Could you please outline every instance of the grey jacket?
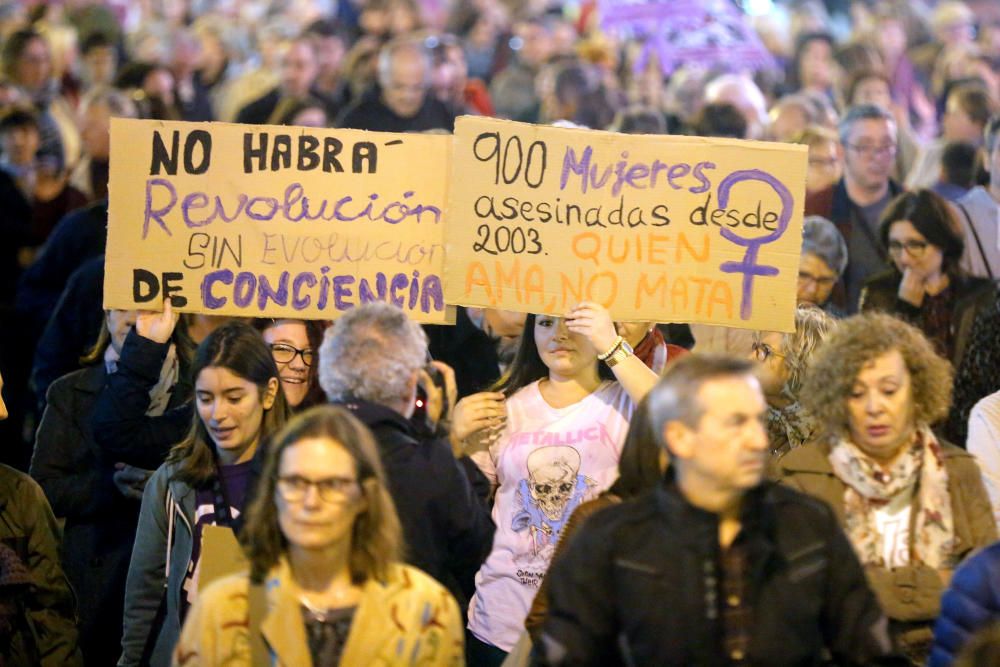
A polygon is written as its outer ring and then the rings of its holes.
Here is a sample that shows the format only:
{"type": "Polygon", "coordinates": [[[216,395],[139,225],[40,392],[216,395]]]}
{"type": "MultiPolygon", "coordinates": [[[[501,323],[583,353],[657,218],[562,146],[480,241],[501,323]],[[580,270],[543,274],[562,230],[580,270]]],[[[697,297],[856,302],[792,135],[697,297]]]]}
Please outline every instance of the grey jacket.
{"type": "Polygon", "coordinates": [[[148,633],[156,630],[158,636],[149,664],[153,667],[168,666],[180,633],[181,589],[193,546],[193,530],[196,499],[194,489],[178,480],[169,481],[176,469],[176,464],[166,463],[157,469],[145,487],[137,532],[126,583],[122,646],[123,652],[118,664],[122,666],[139,666],[148,633]],[[159,629],[151,628],[163,595],[164,580],[167,584],[166,612],[159,629]]]}
{"type": "Polygon", "coordinates": [[[1000,281],[1000,203],[994,200],[988,189],[979,186],[969,191],[956,205],[957,216],[965,235],[965,250],[960,263],[963,269],[971,275],[986,278],[992,273],[992,279],[1000,281]]]}

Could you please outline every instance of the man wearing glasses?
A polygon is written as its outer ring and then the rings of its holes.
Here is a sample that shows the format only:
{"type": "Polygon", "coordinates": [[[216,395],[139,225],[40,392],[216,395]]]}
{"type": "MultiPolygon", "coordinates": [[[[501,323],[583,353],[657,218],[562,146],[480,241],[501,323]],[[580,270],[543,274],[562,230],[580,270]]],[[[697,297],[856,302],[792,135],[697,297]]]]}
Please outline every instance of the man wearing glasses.
{"type": "Polygon", "coordinates": [[[877,233],[879,217],[889,202],[902,189],[890,179],[897,147],[895,121],[889,112],[875,105],[859,105],[848,110],[839,125],[839,134],[845,158],[844,174],[838,182],[806,197],[806,214],[823,216],[832,221],[843,235],[848,244],[848,264],[834,293],[834,304],[852,314],[857,312],[859,296],[863,284],[868,277],[886,267],[886,259],[878,241],[877,233]]]}

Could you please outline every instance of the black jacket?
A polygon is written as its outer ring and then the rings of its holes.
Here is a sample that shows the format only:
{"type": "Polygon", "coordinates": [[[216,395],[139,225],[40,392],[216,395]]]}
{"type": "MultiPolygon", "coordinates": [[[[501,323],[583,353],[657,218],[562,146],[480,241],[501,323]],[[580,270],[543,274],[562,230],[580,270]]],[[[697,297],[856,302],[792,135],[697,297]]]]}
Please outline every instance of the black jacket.
{"type": "MultiPolygon", "coordinates": [[[[848,314],[855,314],[858,309],[858,301],[864,280],[885,267],[888,263],[888,257],[885,250],[878,241],[876,232],[868,228],[863,219],[860,208],[851,200],[847,192],[845,181],[842,177],[838,182],[823,190],[807,195],[805,205],[805,215],[819,215],[828,219],[837,227],[846,242],[848,250],[848,264],[831,294],[831,302],[839,310],[848,314]],[[858,266],[859,258],[851,255],[852,249],[858,243],[870,246],[879,257],[879,262],[865,266],[858,266]],[[859,239],[852,239],[853,234],[866,238],[867,243],[859,239]],[[864,274],[859,280],[855,273],[864,274]]],[[[889,198],[895,197],[902,191],[899,185],[890,179],[889,184],[889,198]]]]}
{"type": "Polygon", "coordinates": [[[104,199],[70,212],[59,221],[40,252],[31,265],[24,270],[17,288],[17,307],[19,312],[31,318],[40,331],[49,319],[72,274],[87,260],[104,254],[106,245],[108,208],[108,199],[104,199]]]}
{"type": "MultiPolygon", "coordinates": [[[[955,276],[951,280],[951,334],[953,338],[952,364],[958,369],[969,346],[973,325],[978,314],[994,302],[996,295],[995,285],[989,280],[983,278],[955,276]]],[[[861,311],[877,310],[891,314],[921,329],[922,309],[897,297],[902,274],[894,268],[870,278],[863,287],[859,306],[861,311]]]]}
{"type": "Polygon", "coordinates": [[[485,391],[499,379],[501,373],[497,353],[497,343],[487,334],[474,324],[468,316],[466,308],[458,306],[455,325],[424,325],[424,330],[428,337],[430,353],[434,359],[445,363],[454,369],[459,399],[477,392],[485,391]]]}
{"type": "MultiPolygon", "coordinates": [[[[30,472],[43,488],[56,516],[65,519],[62,559],[63,567],[78,597],[82,649],[86,665],[109,665],[116,663],[121,651],[121,624],[108,621],[122,617],[126,575],[135,537],[140,503],[121,494],[113,483],[114,461],[103,456],[94,441],[90,420],[92,409],[105,382],[106,372],[104,363],[63,376],[50,386],[47,405],[38,430],[30,472]]],[[[169,406],[181,404],[190,397],[190,386],[179,383],[172,394],[169,406]]]]}
{"type": "Polygon", "coordinates": [[[98,339],[105,316],[102,305],[104,277],[104,255],[98,255],[87,260],[69,276],[67,283],[38,341],[31,372],[31,382],[39,407],[39,412],[43,411],[46,393],[49,387],[56,379],[81,367],[80,360],[94,345],[98,339]]]}
{"type": "Polygon", "coordinates": [[[495,528],[486,503],[474,491],[468,475],[480,474],[474,465],[464,466],[456,460],[446,439],[422,437],[408,420],[392,409],[369,402],[355,399],[342,404],[371,429],[378,443],[380,457],[387,476],[389,489],[402,525],[406,548],[406,562],[428,573],[452,591],[461,606],[466,604],[474,589],[474,576],[490,551],[495,528]]]}
{"type": "Polygon", "coordinates": [[[423,132],[428,130],[441,129],[452,132],[454,128],[455,116],[445,105],[435,98],[432,92],[428,90],[423,104],[417,114],[409,118],[399,116],[386,106],[380,99],[380,90],[376,87],[370,90],[355,103],[346,108],[336,122],[338,128],[388,132],[423,132]]]}
{"type": "MultiPolygon", "coordinates": [[[[94,405],[91,423],[95,441],[109,461],[118,461],[153,471],[163,463],[172,446],[184,439],[194,418],[193,402],[189,401],[170,409],[161,416],[150,417],[145,414],[150,402],[149,392],[156,384],[170,344],[156,343],[139,335],[134,328],[126,337],[117,366],[117,372],[106,376],[105,383],[94,405]]],[[[188,375],[182,366],[182,378],[188,375]]]]}
{"type": "MultiPolygon", "coordinates": [[[[553,642],[565,650],[565,656],[557,661],[550,652],[548,665],[725,665],[728,657],[723,653],[717,516],[693,507],[684,499],[671,479],[638,499],[605,509],[589,519],[573,537],[565,553],[548,570],[550,613],[543,628],[544,646],[553,642]]],[[[889,650],[887,623],[848,540],[838,526],[832,510],[818,500],[766,482],[746,494],[739,539],[748,551],[748,592],[752,624],[747,665],[823,665],[828,650],[839,665],[870,664],[889,650]]]]}

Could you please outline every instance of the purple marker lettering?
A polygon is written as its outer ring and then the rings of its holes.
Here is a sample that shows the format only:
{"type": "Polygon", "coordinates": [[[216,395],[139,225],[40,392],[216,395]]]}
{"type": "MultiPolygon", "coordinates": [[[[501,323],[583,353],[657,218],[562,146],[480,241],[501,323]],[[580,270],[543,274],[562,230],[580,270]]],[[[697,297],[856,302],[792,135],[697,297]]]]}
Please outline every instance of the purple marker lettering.
{"type": "Polygon", "coordinates": [[[722,271],[728,273],[743,273],[740,318],[746,320],[750,318],[752,311],[752,297],[753,281],[755,276],[776,276],[779,272],[776,267],[757,264],[757,259],[762,246],[778,240],[786,230],[792,214],[793,198],[786,186],[770,174],[761,170],[752,169],[734,172],[723,179],[718,188],[717,200],[720,209],[726,208],[731,188],[736,184],[745,181],[761,181],[771,186],[778,194],[781,204],[781,211],[776,229],[768,235],[749,239],[739,236],[727,227],[721,227],[720,234],[732,243],[747,247],[743,260],[739,262],[728,261],[719,266],[722,271]]]}

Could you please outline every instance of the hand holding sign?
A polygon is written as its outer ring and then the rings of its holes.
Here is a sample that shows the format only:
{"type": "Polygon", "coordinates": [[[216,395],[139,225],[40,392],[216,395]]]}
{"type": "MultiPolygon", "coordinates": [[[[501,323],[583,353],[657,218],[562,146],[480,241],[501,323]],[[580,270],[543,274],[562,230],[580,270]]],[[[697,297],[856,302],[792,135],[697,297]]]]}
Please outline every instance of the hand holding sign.
{"type": "Polygon", "coordinates": [[[172,335],[179,319],[179,313],[174,313],[171,299],[166,299],[163,304],[163,311],[156,311],[140,310],[137,314],[135,327],[138,334],[144,338],[148,339],[160,344],[166,343],[172,335]]]}
{"type": "Polygon", "coordinates": [[[617,334],[615,326],[608,311],[599,304],[591,302],[581,302],[569,310],[565,316],[566,325],[569,330],[586,338],[597,354],[602,354],[608,351],[614,344],[617,339],[617,334]]]}

